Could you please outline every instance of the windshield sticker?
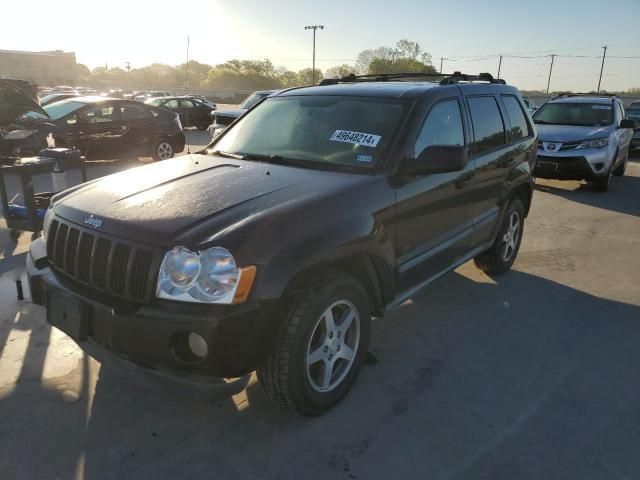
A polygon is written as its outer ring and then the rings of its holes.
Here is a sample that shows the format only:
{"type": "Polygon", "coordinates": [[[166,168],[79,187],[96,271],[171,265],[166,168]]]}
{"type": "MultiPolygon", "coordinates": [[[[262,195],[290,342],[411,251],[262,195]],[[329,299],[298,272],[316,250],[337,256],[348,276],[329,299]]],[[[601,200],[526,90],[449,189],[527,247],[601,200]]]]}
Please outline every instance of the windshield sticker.
{"type": "Polygon", "coordinates": [[[372,160],[372,156],[370,155],[362,155],[362,154],[357,156],[357,161],[360,162],[371,162],[372,160]]]}
{"type": "Polygon", "coordinates": [[[593,104],[592,109],[601,110],[612,110],[612,107],[609,105],[594,105],[593,104]]]}
{"type": "Polygon", "coordinates": [[[375,148],[381,139],[381,136],[366,133],[342,130],[336,130],[329,139],[333,141],[349,143],[375,148]]]}

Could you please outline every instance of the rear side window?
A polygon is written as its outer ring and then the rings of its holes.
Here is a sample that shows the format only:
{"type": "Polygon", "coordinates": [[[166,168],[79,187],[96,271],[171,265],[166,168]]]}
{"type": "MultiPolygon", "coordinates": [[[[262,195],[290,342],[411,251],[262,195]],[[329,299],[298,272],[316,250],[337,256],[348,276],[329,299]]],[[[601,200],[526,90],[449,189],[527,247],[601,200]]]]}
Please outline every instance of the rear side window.
{"type": "Polygon", "coordinates": [[[432,108],[427,117],[417,138],[414,150],[414,158],[417,158],[424,149],[433,145],[445,145],[449,146],[464,145],[464,134],[459,104],[456,99],[450,99],[439,102],[432,108]]]}
{"type": "Polygon", "coordinates": [[[123,121],[129,120],[133,120],[140,119],[149,118],[149,113],[147,109],[141,105],[131,104],[127,104],[120,107],[121,111],[121,117],[123,121]]]}
{"type": "Polygon", "coordinates": [[[474,145],[476,154],[499,147],[506,144],[504,124],[498,105],[495,98],[491,96],[483,96],[479,97],[468,97],[467,101],[470,109],[472,119],[475,141],[474,145]]]}
{"type": "Polygon", "coordinates": [[[502,98],[511,126],[510,135],[513,142],[530,136],[529,126],[521,106],[517,98],[511,95],[503,95],[502,98]]]}

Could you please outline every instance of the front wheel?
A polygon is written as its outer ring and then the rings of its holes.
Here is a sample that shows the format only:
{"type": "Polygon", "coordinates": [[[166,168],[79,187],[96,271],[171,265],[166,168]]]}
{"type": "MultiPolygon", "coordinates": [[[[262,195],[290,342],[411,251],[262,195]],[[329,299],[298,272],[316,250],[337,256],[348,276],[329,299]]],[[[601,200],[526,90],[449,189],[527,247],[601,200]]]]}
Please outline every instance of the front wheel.
{"type": "Polygon", "coordinates": [[[629,153],[628,149],[624,160],[618,167],[616,167],[613,171],[613,175],[618,176],[623,176],[625,173],[628,160],[629,153]]]}
{"type": "Polygon", "coordinates": [[[362,366],[368,347],[370,332],[370,310],[367,295],[358,281],[345,273],[331,272],[316,278],[292,303],[291,309],[276,347],[257,372],[258,378],[267,397],[274,402],[292,409],[303,415],[321,415],[339,402],[347,393],[354,383],[362,366]]]}
{"type": "Polygon", "coordinates": [[[162,139],[155,141],[152,147],[152,158],[157,161],[162,160],[166,160],[172,158],[174,155],[173,146],[165,139],[162,139]]]}
{"type": "Polygon", "coordinates": [[[474,261],[477,267],[489,274],[500,274],[509,270],[515,261],[521,243],[524,226],[524,207],[522,201],[518,198],[513,198],[509,204],[502,224],[493,245],[486,251],[475,257],[474,261]]]}

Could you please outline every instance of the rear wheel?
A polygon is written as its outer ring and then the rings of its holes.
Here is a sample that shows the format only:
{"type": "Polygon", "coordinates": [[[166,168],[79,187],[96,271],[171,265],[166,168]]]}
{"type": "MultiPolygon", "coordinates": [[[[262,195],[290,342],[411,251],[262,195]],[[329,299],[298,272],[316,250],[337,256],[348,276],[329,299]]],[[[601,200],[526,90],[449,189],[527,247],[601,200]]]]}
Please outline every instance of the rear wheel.
{"type": "Polygon", "coordinates": [[[500,274],[509,270],[515,261],[521,243],[524,225],[524,207],[522,201],[517,197],[512,199],[508,206],[504,219],[493,245],[486,251],[475,257],[474,261],[477,267],[486,272],[492,274],[500,274]]]}
{"type": "Polygon", "coordinates": [[[173,146],[165,139],[161,139],[153,143],[152,149],[152,156],[155,161],[163,160],[171,159],[174,155],[173,146]]]}
{"type": "Polygon", "coordinates": [[[303,415],[320,415],[338,403],[349,391],[357,377],[366,355],[370,332],[370,313],[367,295],[359,282],[344,273],[332,272],[316,278],[293,303],[283,331],[274,351],[257,371],[259,381],[267,397],[274,402],[292,409],[303,415]]]}

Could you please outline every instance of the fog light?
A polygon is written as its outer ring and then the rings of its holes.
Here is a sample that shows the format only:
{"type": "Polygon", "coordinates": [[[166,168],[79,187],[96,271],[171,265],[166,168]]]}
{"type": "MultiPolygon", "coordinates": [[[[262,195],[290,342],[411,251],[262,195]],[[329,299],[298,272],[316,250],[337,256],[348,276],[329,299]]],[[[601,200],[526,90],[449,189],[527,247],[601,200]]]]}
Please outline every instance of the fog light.
{"type": "Polygon", "coordinates": [[[598,170],[602,170],[603,166],[604,168],[604,163],[602,163],[598,162],[600,163],[595,163],[594,165],[597,171],[598,170]]]}
{"type": "Polygon", "coordinates": [[[189,348],[194,355],[200,358],[206,357],[208,353],[208,347],[207,343],[204,338],[195,332],[191,332],[188,336],[188,344],[189,348]]]}

